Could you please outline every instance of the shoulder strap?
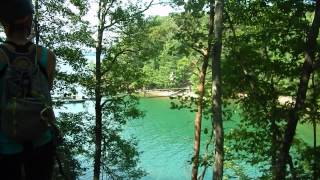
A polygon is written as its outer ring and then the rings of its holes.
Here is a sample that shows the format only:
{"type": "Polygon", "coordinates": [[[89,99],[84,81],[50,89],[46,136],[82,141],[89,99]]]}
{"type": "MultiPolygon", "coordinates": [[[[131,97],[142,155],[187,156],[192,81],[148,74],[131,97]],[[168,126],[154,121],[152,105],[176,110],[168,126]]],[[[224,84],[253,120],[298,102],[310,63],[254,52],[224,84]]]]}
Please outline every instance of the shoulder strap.
{"type": "Polygon", "coordinates": [[[39,63],[41,67],[42,66],[47,72],[48,66],[48,51],[45,47],[41,47],[41,55],[39,63]]]}
{"type": "Polygon", "coordinates": [[[0,79],[2,77],[4,73],[7,66],[7,64],[0,63],[0,79]]]}
{"type": "MultiPolygon", "coordinates": [[[[0,46],[0,53],[4,54],[3,55],[3,58],[7,59],[5,60],[8,61],[8,58],[6,54],[8,54],[5,52],[7,51],[3,49],[6,47],[2,44],[0,46]]],[[[8,65],[7,63],[0,63],[0,78],[8,65]]]]}
{"type": "MultiPolygon", "coordinates": [[[[47,71],[48,69],[48,50],[44,47],[40,47],[40,54],[41,56],[37,63],[39,64],[40,69],[45,76],[48,77],[47,71]]],[[[10,59],[14,59],[17,55],[9,51],[4,45],[0,45],[0,50],[8,57],[8,61],[10,61],[10,59]]],[[[6,64],[0,63],[0,76],[2,73],[8,65],[9,64],[6,64]]],[[[32,55],[30,56],[37,56],[35,52],[34,52],[30,54],[32,55]]]]}
{"type": "Polygon", "coordinates": [[[5,43],[12,45],[15,49],[16,52],[20,53],[24,53],[28,52],[29,48],[33,43],[30,41],[23,45],[19,45],[11,41],[7,41],[9,40],[5,41],[5,43]]]}
{"type": "Polygon", "coordinates": [[[2,52],[6,55],[8,59],[7,58],[7,63],[10,63],[10,60],[15,58],[15,56],[6,46],[2,44],[0,47],[2,52]]]}
{"type": "MultiPolygon", "coordinates": [[[[33,51],[29,53],[23,53],[15,51],[14,52],[8,49],[8,47],[7,47],[3,44],[1,44],[0,47],[1,51],[6,55],[8,59],[7,60],[7,61],[10,65],[10,61],[14,60],[15,59],[20,56],[24,56],[30,58],[30,59],[34,59],[35,55],[35,51],[33,51]]],[[[24,46],[28,47],[32,45],[32,44],[33,43],[29,42],[25,45],[24,46]]],[[[12,42],[8,41],[8,42],[6,41],[7,44],[11,44],[13,46],[12,42]]]]}
{"type": "Polygon", "coordinates": [[[41,47],[40,53],[41,55],[40,60],[39,58],[38,62],[40,69],[44,75],[48,78],[48,72],[47,74],[48,70],[48,51],[45,47],[41,47]]]}

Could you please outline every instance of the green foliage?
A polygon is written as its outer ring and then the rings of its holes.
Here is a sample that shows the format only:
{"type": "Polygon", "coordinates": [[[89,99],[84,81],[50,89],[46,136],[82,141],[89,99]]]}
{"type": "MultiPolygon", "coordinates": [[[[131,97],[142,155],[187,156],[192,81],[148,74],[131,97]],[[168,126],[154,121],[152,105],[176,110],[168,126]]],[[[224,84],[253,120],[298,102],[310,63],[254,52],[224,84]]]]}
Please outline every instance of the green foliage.
{"type": "MultiPolygon", "coordinates": [[[[256,166],[264,173],[263,177],[272,177],[272,159],[277,157],[279,148],[277,145],[282,139],[286,122],[285,118],[288,117],[288,111],[292,105],[291,103],[282,103],[278,101],[278,97],[283,96],[287,96],[291,97],[295,95],[299,78],[301,63],[303,56],[306,33],[308,29],[309,23],[305,16],[311,10],[309,4],[306,4],[302,1],[270,1],[266,3],[263,1],[254,1],[241,4],[243,3],[236,2],[227,4],[227,21],[230,28],[228,32],[225,36],[225,46],[226,52],[225,56],[228,61],[223,65],[224,69],[224,95],[238,99],[243,110],[242,114],[243,118],[239,127],[232,132],[228,137],[232,143],[232,147],[236,150],[235,157],[243,160],[256,166]]],[[[307,170],[302,168],[301,171],[307,170]]]]}
{"type": "MultiPolygon", "coordinates": [[[[57,155],[61,161],[63,169],[62,170],[65,175],[70,179],[76,179],[83,174],[87,167],[83,167],[82,163],[86,154],[88,153],[87,150],[89,139],[87,135],[88,129],[87,124],[90,117],[85,113],[74,114],[68,113],[61,113],[57,120],[57,125],[60,129],[61,133],[64,137],[61,145],[57,147],[57,155]]],[[[55,179],[64,179],[58,167],[56,167],[55,172],[55,179]]]]}
{"type": "MultiPolygon", "coordinates": [[[[292,102],[278,102],[279,97],[295,97],[305,48],[305,40],[314,8],[314,4],[310,2],[292,0],[282,1],[275,0],[269,1],[234,1],[226,1],[224,40],[223,41],[222,68],[223,92],[224,102],[230,99],[241,107],[241,112],[242,119],[237,127],[227,134],[226,146],[232,151],[227,151],[227,162],[237,166],[239,161],[244,161],[255,166],[263,173],[261,177],[272,177],[272,161],[276,158],[279,149],[278,145],[282,139],[288,111],[292,106],[292,102]]],[[[206,26],[208,17],[204,12],[208,9],[206,2],[198,1],[172,1],[177,4],[185,7],[186,11],[174,16],[175,22],[179,28],[175,37],[182,42],[179,53],[186,55],[190,59],[201,59],[201,50],[206,49],[205,45],[208,40],[206,36],[208,30],[206,26]]],[[[308,94],[308,100],[306,110],[300,113],[305,115],[301,122],[307,121],[311,123],[315,121],[318,123],[318,94],[317,85],[315,85],[314,90],[308,94]]],[[[192,112],[197,98],[178,97],[180,104],[172,103],[172,108],[189,108],[192,112]]],[[[204,111],[204,115],[210,117],[211,101],[205,101],[205,106],[208,110],[204,111]]],[[[207,100],[211,95],[210,90],[211,86],[207,81],[207,100]]],[[[297,164],[301,176],[307,169],[297,164]]],[[[196,84],[198,76],[193,76],[191,83],[196,84]]],[[[314,80],[319,76],[316,73],[314,80]]],[[[200,60],[195,64],[201,64],[200,60]]]]}
{"type": "MultiPolygon", "coordinates": [[[[313,176],[318,177],[319,175],[319,147],[315,148],[307,144],[301,139],[297,138],[296,140],[295,138],[294,146],[290,152],[293,157],[293,164],[295,167],[296,172],[298,176],[298,178],[303,179],[313,179],[313,176]]],[[[291,174],[290,174],[286,177],[291,178],[292,178],[291,174]]]]}
{"type": "MultiPolygon", "coordinates": [[[[102,62],[101,60],[102,83],[100,89],[102,93],[102,100],[101,104],[103,116],[103,163],[101,166],[108,178],[115,177],[124,179],[128,178],[133,179],[138,178],[144,175],[144,171],[137,167],[139,161],[138,157],[139,153],[135,149],[136,144],[130,140],[124,139],[121,135],[122,127],[128,120],[142,116],[142,114],[136,107],[138,99],[131,95],[138,88],[142,86],[142,73],[143,59],[141,55],[141,43],[138,39],[144,39],[143,33],[144,21],[141,9],[138,4],[131,3],[124,5],[120,2],[112,1],[101,1],[104,9],[105,27],[104,34],[108,36],[102,40],[102,62]]],[[[92,59],[88,59],[88,54],[92,54],[97,42],[93,37],[97,29],[89,22],[82,20],[92,5],[92,2],[77,0],[51,0],[49,1],[40,1],[40,7],[39,15],[41,42],[52,49],[58,58],[54,93],[61,96],[64,94],[77,94],[80,89],[88,98],[96,98],[96,91],[97,77],[95,73],[95,64],[92,59]]],[[[85,169],[91,167],[84,167],[80,160],[90,160],[93,156],[92,147],[96,140],[94,133],[95,127],[93,121],[96,115],[88,112],[84,112],[79,114],[66,113],[59,115],[59,125],[63,133],[66,140],[58,150],[61,155],[64,167],[69,177],[75,179],[79,177],[85,169]]]]}
{"type": "Polygon", "coordinates": [[[147,62],[144,66],[143,71],[145,75],[145,80],[144,84],[146,88],[179,88],[188,86],[190,84],[190,80],[192,69],[192,64],[190,64],[189,58],[179,52],[179,48],[181,47],[182,43],[175,38],[176,34],[175,32],[179,30],[173,18],[169,16],[170,17],[153,17],[149,18],[148,23],[148,27],[147,36],[143,44],[145,51],[143,52],[145,56],[143,57],[147,58],[147,62]]]}
{"type": "MultiPolygon", "coordinates": [[[[295,98],[305,49],[305,40],[313,15],[314,1],[294,0],[254,0],[248,1],[230,0],[225,3],[223,46],[222,63],[222,80],[224,105],[224,120],[231,120],[233,108],[241,111],[241,120],[233,130],[227,133],[226,154],[226,167],[240,178],[248,178],[245,172],[241,171],[242,165],[239,161],[255,166],[262,173],[260,178],[267,179],[272,176],[274,161],[278,154],[279,149],[277,145],[281,142],[289,111],[294,102],[281,103],[278,98],[282,96],[295,98]]],[[[121,136],[122,128],[129,120],[144,116],[137,108],[138,99],[131,94],[143,88],[177,88],[191,86],[195,90],[199,80],[199,70],[208,49],[208,1],[200,0],[188,1],[172,0],[173,5],[185,8],[184,12],[174,13],[167,17],[154,17],[144,18],[142,4],[130,2],[114,1],[101,1],[103,9],[100,26],[103,30],[101,62],[101,82],[100,87],[102,99],[103,132],[103,176],[115,179],[138,179],[146,174],[138,166],[138,152],[135,148],[137,142],[133,139],[125,139],[121,136]]],[[[93,54],[98,41],[94,37],[99,29],[83,19],[92,6],[91,1],[77,0],[40,0],[39,20],[40,24],[40,40],[42,44],[53,49],[58,58],[56,77],[54,88],[55,94],[76,93],[81,88],[87,97],[92,98],[96,96],[97,81],[96,66],[92,59],[88,59],[88,54],[93,54]]],[[[59,115],[58,124],[65,136],[65,141],[59,150],[67,175],[72,179],[78,178],[85,170],[79,158],[89,159],[93,157],[94,132],[95,128],[93,121],[96,115],[86,112],[76,114],[63,113],[59,115]]],[[[309,180],[314,172],[319,176],[319,146],[313,148],[296,138],[291,155],[298,177],[309,180]]],[[[319,124],[319,72],[316,71],[309,86],[306,105],[303,111],[299,112],[302,116],[300,123],[319,124]]],[[[172,102],[172,109],[188,108],[192,112],[196,112],[197,98],[180,96],[172,102]]],[[[211,72],[207,71],[207,76],[203,114],[206,119],[211,119],[211,72]]],[[[212,154],[207,152],[201,157],[202,167],[213,165],[212,154]]],[[[203,134],[210,136],[211,129],[205,129],[203,134]]],[[[318,60],[319,56],[318,50],[316,54],[318,60]]]]}

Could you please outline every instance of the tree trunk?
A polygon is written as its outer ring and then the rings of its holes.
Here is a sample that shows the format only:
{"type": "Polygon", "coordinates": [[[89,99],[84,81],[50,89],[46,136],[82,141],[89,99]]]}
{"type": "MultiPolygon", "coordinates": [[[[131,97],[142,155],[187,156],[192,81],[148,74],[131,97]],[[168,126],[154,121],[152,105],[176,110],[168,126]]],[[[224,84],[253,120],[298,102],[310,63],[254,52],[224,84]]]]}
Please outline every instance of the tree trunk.
{"type": "Polygon", "coordinates": [[[316,133],[317,129],[316,130],[317,125],[316,120],[314,120],[313,123],[313,131],[314,133],[313,134],[314,138],[313,136],[314,142],[313,141],[314,147],[315,150],[317,146],[316,141],[317,143],[317,131],[316,133]]]}
{"type": "Polygon", "coordinates": [[[313,119],[313,137],[314,135],[313,139],[314,139],[313,145],[314,155],[313,153],[314,158],[313,165],[313,180],[317,180],[317,163],[320,163],[316,161],[317,154],[316,152],[317,142],[316,144],[317,138],[316,140],[317,135],[316,130],[317,132],[316,126],[317,128],[316,119],[313,119]]]}
{"type": "Polygon", "coordinates": [[[192,170],[192,180],[196,180],[198,175],[199,157],[200,148],[201,134],[201,123],[202,119],[203,103],[203,98],[205,94],[205,81],[206,73],[208,65],[208,59],[209,61],[208,55],[205,55],[204,57],[204,61],[202,65],[201,71],[199,75],[200,82],[199,83],[198,88],[199,96],[197,104],[197,111],[195,119],[195,134],[194,139],[195,137],[194,144],[194,152],[192,170]]]}
{"type": "Polygon", "coordinates": [[[215,156],[214,177],[215,180],[223,180],[223,173],[224,151],[224,134],[222,118],[222,100],[221,95],[222,97],[221,88],[221,59],[222,43],[223,21],[223,0],[215,0],[214,19],[214,25],[215,37],[212,62],[212,79],[213,83],[212,84],[212,103],[213,107],[212,107],[214,127],[215,133],[215,156]]]}
{"type": "Polygon", "coordinates": [[[283,143],[279,154],[278,163],[278,168],[276,174],[276,179],[281,180],[285,179],[286,175],[286,163],[288,162],[289,152],[295,133],[299,117],[298,118],[298,113],[303,107],[305,103],[306,95],[310,78],[310,76],[313,71],[313,64],[317,42],[316,41],[319,33],[320,19],[320,1],[316,1],[315,15],[309,32],[307,38],[304,63],[302,68],[302,72],[300,77],[300,81],[297,94],[296,102],[294,108],[290,112],[287,126],[285,130],[285,134],[283,143]]]}
{"type": "Polygon", "coordinates": [[[272,136],[271,151],[271,164],[272,178],[273,180],[276,176],[277,164],[276,158],[277,146],[277,134],[275,128],[276,130],[277,126],[274,118],[273,120],[272,118],[271,123],[271,127],[270,132],[272,132],[272,136]]]}
{"type": "Polygon", "coordinates": [[[94,165],[94,174],[93,178],[94,180],[98,180],[100,179],[101,167],[102,145],[102,109],[101,100],[102,96],[101,91],[101,63],[102,45],[104,26],[104,20],[105,19],[101,18],[102,7],[103,9],[101,1],[99,4],[99,10],[98,15],[99,21],[98,34],[96,48],[96,72],[95,76],[96,80],[95,91],[95,130],[94,128],[95,136],[95,144],[94,165]]]}
{"type": "Polygon", "coordinates": [[[96,113],[95,120],[95,127],[94,132],[95,130],[95,146],[94,165],[94,180],[99,180],[101,163],[101,156],[102,136],[102,117],[101,98],[101,86],[100,88],[101,80],[101,64],[100,60],[101,56],[101,48],[97,46],[96,51],[96,77],[97,83],[96,81],[95,96],[95,115],[96,113]]]}
{"type": "Polygon", "coordinates": [[[195,119],[195,133],[194,150],[194,154],[192,159],[193,161],[192,170],[192,174],[191,179],[193,180],[197,180],[199,163],[200,141],[201,143],[201,123],[202,119],[203,103],[203,98],[205,94],[205,79],[209,61],[209,56],[211,53],[212,45],[213,27],[214,9],[213,2],[210,2],[210,16],[209,21],[208,44],[208,48],[206,52],[203,56],[203,62],[200,74],[199,75],[199,79],[200,81],[198,87],[199,97],[197,105],[197,111],[195,119]]]}
{"type": "Polygon", "coordinates": [[[312,103],[311,119],[313,127],[313,156],[314,158],[312,163],[313,171],[313,180],[317,180],[317,160],[316,162],[317,153],[316,149],[317,145],[316,141],[317,141],[317,121],[317,111],[318,107],[317,103],[318,93],[315,86],[315,73],[313,73],[312,76],[312,83],[313,95],[311,103],[312,103]]]}

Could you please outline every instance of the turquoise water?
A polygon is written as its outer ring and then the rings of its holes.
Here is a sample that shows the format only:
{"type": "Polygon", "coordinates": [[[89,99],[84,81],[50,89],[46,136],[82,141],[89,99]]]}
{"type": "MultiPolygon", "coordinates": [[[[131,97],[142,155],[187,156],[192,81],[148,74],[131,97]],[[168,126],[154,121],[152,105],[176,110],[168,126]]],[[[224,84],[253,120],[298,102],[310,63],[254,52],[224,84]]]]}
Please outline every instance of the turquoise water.
{"type": "MultiPolygon", "coordinates": [[[[191,166],[189,162],[191,159],[193,151],[194,135],[194,122],[195,114],[186,109],[178,110],[174,110],[170,109],[170,100],[167,98],[145,98],[141,100],[140,108],[144,111],[146,115],[144,118],[131,121],[125,129],[125,134],[135,137],[139,140],[138,150],[143,152],[140,157],[141,163],[140,165],[149,173],[143,180],[183,180],[190,179],[191,175],[191,166]]],[[[237,125],[235,125],[238,120],[225,122],[225,129],[229,130],[237,125]]],[[[204,151],[204,147],[208,137],[202,132],[201,140],[202,138],[201,150],[204,151]]],[[[203,122],[202,129],[209,128],[211,127],[211,121],[204,119],[203,122]]],[[[212,169],[208,168],[206,175],[204,179],[212,179],[212,169]]],[[[253,168],[246,166],[248,169],[244,171],[250,174],[256,174],[253,168]]],[[[239,118],[236,110],[233,110],[235,115],[232,119],[239,118]]]]}
{"type": "MultiPolygon", "coordinates": [[[[306,124],[298,124],[297,129],[297,133],[298,137],[302,138],[308,145],[313,147],[313,132],[313,128],[312,124],[304,123],[306,124]]],[[[317,129],[316,133],[317,132],[318,133],[317,136],[316,143],[318,147],[320,143],[320,127],[318,124],[317,129]]]]}
{"type": "MultiPolygon", "coordinates": [[[[151,98],[149,99],[143,99],[140,106],[146,112],[146,116],[142,119],[135,120],[129,123],[124,133],[134,135],[139,141],[138,150],[143,152],[140,158],[141,160],[141,166],[150,174],[143,178],[145,180],[168,180],[172,179],[176,180],[183,179],[190,179],[191,166],[187,161],[191,159],[193,150],[193,135],[194,129],[193,123],[194,115],[187,110],[173,110],[169,109],[170,105],[168,99],[151,98]]],[[[208,122],[204,125],[208,127],[208,122]]]]}
{"type": "MultiPolygon", "coordinates": [[[[125,126],[124,137],[136,137],[138,141],[138,150],[142,152],[140,159],[140,166],[147,171],[148,175],[141,179],[146,180],[183,180],[190,179],[191,167],[188,161],[191,159],[193,151],[194,125],[194,120],[195,114],[186,109],[180,110],[174,110],[170,109],[170,100],[167,98],[143,98],[139,106],[145,113],[145,117],[140,119],[132,120],[125,126]]],[[[308,143],[312,143],[312,126],[308,125],[299,125],[298,130],[298,136],[303,137],[308,143]]],[[[83,104],[68,104],[68,111],[77,112],[85,110],[91,113],[95,113],[92,102],[86,102],[87,106],[83,106],[83,104]]],[[[246,165],[242,164],[242,166],[246,167],[244,171],[252,177],[260,174],[255,169],[246,165]]],[[[224,122],[225,129],[228,130],[236,126],[237,120],[224,122]]],[[[82,179],[84,180],[92,178],[92,173],[90,170],[82,179]]],[[[210,126],[210,122],[207,120],[203,120],[203,129],[210,126]]],[[[208,169],[206,179],[212,179],[212,170],[208,169]]],[[[202,151],[203,149],[206,138],[202,132],[202,151]]],[[[237,119],[239,115],[234,109],[235,116],[231,119],[237,119]]],[[[229,174],[231,172],[225,171],[229,174]]]]}

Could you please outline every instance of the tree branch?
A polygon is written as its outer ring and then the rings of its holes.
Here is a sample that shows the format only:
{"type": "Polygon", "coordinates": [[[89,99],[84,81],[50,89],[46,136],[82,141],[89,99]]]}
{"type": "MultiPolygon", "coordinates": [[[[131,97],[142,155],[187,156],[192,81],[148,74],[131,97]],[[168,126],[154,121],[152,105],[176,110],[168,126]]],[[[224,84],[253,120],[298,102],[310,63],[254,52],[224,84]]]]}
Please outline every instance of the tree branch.
{"type": "MultiPolygon", "coordinates": [[[[116,24],[117,24],[128,19],[125,18],[121,18],[113,21],[111,20],[110,24],[106,26],[104,26],[103,30],[104,28],[104,30],[109,28],[115,25],[116,24]]],[[[146,11],[147,10],[153,5],[153,1],[155,0],[151,0],[151,1],[147,6],[146,8],[139,11],[130,16],[130,18],[131,18],[146,11]]]]}
{"type": "Polygon", "coordinates": [[[136,52],[133,50],[129,49],[125,49],[117,53],[114,57],[111,62],[111,64],[107,69],[102,72],[102,76],[103,76],[109,71],[110,71],[113,65],[117,60],[119,57],[120,56],[126,53],[127,52],[136,52]]]}
{"type": "Polygon", "coordinates": [[[203,57],[208,56],[208,49],[203,49],[205,48],[199,49],[198,48],[193,46],[189,46],[189,47],[197,52],[203,56],[203,57]]]}
{"type": "Polygon", "coordinates": [[[116,0],[112,0],[110,3],[109,7],[107,8],[105,12],[105,17],[113,5],[116,0]]]}
{"type": "Polygon", "coordinates": [[[106,99],[101,105],[102,109],[106,104],[107,103],[112,101],[112,99],[106,99]]]}
{"type": "Polygon", "coordinates": [[[105,101],[101,104],[101,108],[103,109],[105,105],[109,102],[116,101],[114,100],[119,100],[123,99],[126,95],[119,95],[115,96],[115,98],[112,98],[104,100],[105,101]]]}
{"type": "Polygon", "coordinates": [[[298,112],[304,108],[310,77],[313,72],[314,61],[317,43],[317,38],[319,34],[320,22],[320,1],[316,1],[315,8],[315,15],[310,29],[307,36],[305,55],[305,58],[300,76],[300,80],[296,97],[296,102],[293,108],[289,113],[288,122],[286,126],[284,138],[282,144],[278,158],[278,166],[275,179],[280,180],[285,179],[286,175],[286,165],[288,161],[289,153],[293,140],[296,130],[299,118],[298,112]]]}

